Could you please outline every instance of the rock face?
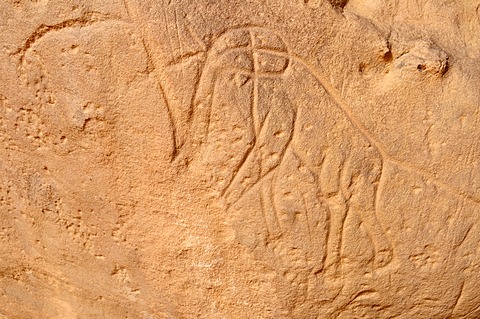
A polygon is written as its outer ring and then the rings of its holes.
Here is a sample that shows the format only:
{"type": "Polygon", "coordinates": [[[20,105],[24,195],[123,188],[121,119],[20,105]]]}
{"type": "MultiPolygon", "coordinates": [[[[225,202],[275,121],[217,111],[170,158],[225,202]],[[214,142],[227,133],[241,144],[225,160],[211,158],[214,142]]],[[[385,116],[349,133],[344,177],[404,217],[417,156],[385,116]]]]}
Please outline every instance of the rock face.
{"type": "Polygon", "coordinates": [[[0,296],[0,318],[209,318],[375,318],[480,318],[480,233],[480,1],[372,0],[137,1],[6,0],[0,3],[0,296]]]}

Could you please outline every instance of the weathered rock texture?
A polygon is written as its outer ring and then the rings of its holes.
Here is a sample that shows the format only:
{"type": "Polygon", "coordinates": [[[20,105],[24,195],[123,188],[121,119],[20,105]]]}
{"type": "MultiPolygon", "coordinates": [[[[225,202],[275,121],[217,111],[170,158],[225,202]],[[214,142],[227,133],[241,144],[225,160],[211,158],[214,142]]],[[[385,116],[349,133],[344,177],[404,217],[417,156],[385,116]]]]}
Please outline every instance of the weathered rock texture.
{"type": "Polygon", "coordinates": [[[480,113],[480,0],[447,1],[409,0],[268,0],[86,1],[60,0],[2,0],[0,10],[0,318],[80,318],[380,318],[480,318],[480,113]]]}

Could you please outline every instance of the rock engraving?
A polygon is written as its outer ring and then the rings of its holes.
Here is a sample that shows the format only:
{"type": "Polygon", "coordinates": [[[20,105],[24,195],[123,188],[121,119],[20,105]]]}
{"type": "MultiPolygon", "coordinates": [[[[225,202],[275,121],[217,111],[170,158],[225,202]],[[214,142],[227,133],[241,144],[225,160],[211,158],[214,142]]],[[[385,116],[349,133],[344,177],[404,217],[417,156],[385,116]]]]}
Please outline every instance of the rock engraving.
{"type": "MultiPolygon", "coordinates": [[[[286,286],[297,287],[296,297],[306,298],[308,287],[302,287],[305,282],[314,281],[321,272],[333,280],[341,278],[342,247],[347,244],[342,239],[347,214],[358,214],[371,239],[374,252],[373,264],[375,268],[386,266],[392,259],[392,247],[377,217],[376,205],[383,164],[382,156],[361,130],[354,126],[321,85],[314,89],[319,91],[317,105],[305,105],[305,96],[296,96],[291,84],[301,85],[301,78],[313,78],[310,71],[290,51],[282,38],[270,30],[256,27],[230,29],[219,37],[209,50],[195,96],[191,134],[190,167],[208,174],[212,190],[225,200],[228,214],[232,219],[240,241],[253,250],[266,249],[270,251],[278,271],[289,269],[285,277],[286,286]]],[[[304,87],[305,93],[313,88],[304,87]]]]}
{"type": "Polygon", "coordinates": [[[2,87],[0,91],[0,187],[0,318],[299,318],[303,319],[398,318],[480,318],[480,238],[478,234],[480,194],[479,114],[479,1],[363,1],[357,0],[233,1],[86,1],[11,0],[0,5],[2,87]]]}

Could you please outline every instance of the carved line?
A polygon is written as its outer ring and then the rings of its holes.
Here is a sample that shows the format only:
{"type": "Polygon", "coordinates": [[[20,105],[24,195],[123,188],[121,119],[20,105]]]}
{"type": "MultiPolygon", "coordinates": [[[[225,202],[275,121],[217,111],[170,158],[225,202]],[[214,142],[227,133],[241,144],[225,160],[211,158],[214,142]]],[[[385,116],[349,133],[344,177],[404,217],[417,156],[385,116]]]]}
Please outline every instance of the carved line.
{"type": "Polygon", "coordinates": [[[476,8],[475,12],[476,10],[477,18],[480,25],[480,3],[476,8]]]}
{"type": "MultiPolygon", "coordinates": [[[[377,219],[377,221],[381,230],[385,236],[388,242],[389,246],[393,246],[388,238],[388,237],[385,229],[378,219],[378,215],[377,213],[379,209],[380,205],[380,194],[379,196],[381,186],[383,185],[382,180],[384,180],[385,169],[385,165],[384,161],[381,161],[381,170],[377,179],[377,183],[378,184],[374,185],[375,189],[374,208],[374,212],[377,219]]],[[[390,248],[393,250],[393,247],[390,248]]]]}
{"type": "Polygon", "coordinates": [[[190,34],[192,37],[201,48],[203,51],[207,51],[208,49],[206,45],[202,41],[198,35],[187,25],[189,24],[185,24],[185,26],[187,30],[190,34]]]}
{"type": "MultiPolygon", "coordinates": [[[[176,6],[174,6],[174,11],[173,9],[174,15],[175,25],[177,40],[178,38],[178,43],[180,51],[181,52],[183,52],[183,47],[180,34],[180,29],[178,15],[176,6]]],[[[181,68],[182,78],[185,78],[185,72],[184,68],[181,68]]]]}
{"type": "MultiPolygon", "coordinates": [[[[203,138],[203,142],[206,142],[210,128],[212,114],[211,116],[211,105],[209,105],[206,111],[207,112],[205,117],[206,123],[206,127],[204,131],[201,136],[205,136],[203,138]]],[[[211,93],[210,102],[211,100],[210,104],[212,104],[214,100],[216,91],[215,90],[216,76],[213,80],[214,85],[213,85],[211,93]]]]}
{"type": "MultiPolygon", "coordinates": [[[[253,70],[244,69],[236,67],[218,67],[217,70],[226,71],[233,71],[241,75],[250,76],[254,75],[252,71],[253,70]]],[[[257,72],[256,74],[258,78],[262,78],[263,79],[267,78],[274,79],[278,79],[278,76],[284,73],[286,71],[274,71],[270,72],[257,72]]]]}
{"type": "Polygon", "coordinates": [[[170,67],[174,65],[178,65],[179,64],[184,63],[188,60],[196,58],[198,58],[206,53],[205,51],[200,51],[198,52],[189,52],[175,58],[165,64],[166,67],[170,67]]]}
{"type": "MultiPolygon", "coordinates": [[[[281,222],[278,212],[275,202],[275,197],[274,186],[276,183],[276,178],[277,178],[276,174],[273,174],[273,176],[268,188],[271,199],[271,203],[270,205],[272,209],[277,226],[279,232],[281,237],[283,233],[281,222]]],[[[273,168],[270,172],[274,172],[273,168]]]]}
{"type": "Polygon", "coordinates": [[[20,55],[20,61],[23,62],[26,52],[36,43],[42,38],[49,33],[55,31],[59,31],[68,28],[83,27],[91,25],[95,23],[107,21],[121,21],[118,17],[93,11],[85,13],[83,16],[76,18],[68,19],[61,22],[53,25],[49,25],[41,24],[27,39],[24,44],[15,51],[10,55],[20,55]]]}
{"type": "MultiPolygon", "coordinates": [[[[217,52],[218,55],[231,49],[237,49],[248,48],[252,47],[256,51],[260,51],[264,50],[272,52],[287,53],[289,52],[288,46],[282,37],[280,37],[277,33],[271,32],[279,37],[286,46],[285,51],[283,51],[277,48],[268,46],[260,47],[258,48],[253,46],[254,41],[252,32],[255,31],[261,32],[262,31],[271,31],[265,28],[254,25],[242,25],[239,26],[227,28],[222,31],[215,36],[213,43],[221,39],[221,37],[231,31],[240,30],[244,30],[250,32],[251,42],[253,43],[246,45],[241,45],[225,49],[225,50],[217,52]]],[[[214,45],[212,45],[207,49],[205,44],[206,51],[211,51],[214,45]]]]}
{"type": "Polygon", "coordinates": [[[451,310],[449,318],[452,316],[456,309],[462,296],[464,292],[465,284],[465,280],[464,280],[461,285],[458,295],[456,296],[455,303],[451,310]]]}
{"type": "MultiPolygon", "coordinates": [[[[305,209],[305,221],[307,225],[308,234],[310,243],[314,244],[315,243],[312,236],[312,231],[311,229],[310,220],[308,216],[310,212],[309,211],[309,206],[305,197],[305,195],[306,194],[302,193],[302,199],[303,205],[305,209]]],[[[306,248],[307,252],[312,248],[310,247],[306,248]]],[[[308,254],[307,255],[308,257],[308,254]]]]}
{"type": "MultiPolygon", "coordinates": [[[[480,127],[478,126],[480,123],[480,118],[479,116],[480,112],[480,108],[477,108],[477,109],[474,116],[475,116],[475,122],[473,126],[474,127],[480,127]]],[[[480,144],[480,140],[479,142],[477,139],[476,144],[472,144],[470,148],[470,158],[473,158],[475,154],[474,149],[474,145],[478,147],[480,144]]],[[[470,180],[472,180],[473,174],[473,169],[470,173],[470,180]]],[[[466,159],[465,163],[468,164],[468,159],[466,159]]],[[[480,4],[479,7],[480,9],[480,4]]]]}
{"type": "Polygon", "coordinates": [[[164,89],[161,83],[160,75],[154,58],[152,54],[152,51],[147,42],[152,42],[148,40],[148,34],[146,35],[143,31],[146,27],[140,22],[138,12],[136,8],[131,8],[129,4],[128,0],[123,0],[124,5],[128,16],[134,24],[140,25],[140,33],[147,57],[153,67],[154,78],[158,88],[161,97],[165,103],[167,112],[168,119],[170,123],[171,131],[172,148],[172,153],[170,158],[170,162],[174,161],[178,154],[176,125],[174,120],[172,108],[168,100],[164,89]]]}
{"type": "Polygon", "coordinates": [[[263,217],[267,232],[267,236],[270,237],[272,232],[269,229],[269,223],[266,216],[266,208],[264,196],[263,189],[261,189],[259,190],[261,209],[260,208],[262,216],[263,217]]]}
{"type": "Polygon", "coordinates": [[[253,61],[254,72],[253,85],[253,102],[251,106],[251,112],[253,119],[253,123],[255,135],[254,140],[254,145],[255,147],[260,130],[258,120],[259,122],[259,112],[258,108],[259,104],[258,79],[258,70],[259,66],[258,57],[254,50],[255,44],[255,40],[251,31],[250,36],[252,49],[251,49],[250,53],[252,57],[253,61]]]}

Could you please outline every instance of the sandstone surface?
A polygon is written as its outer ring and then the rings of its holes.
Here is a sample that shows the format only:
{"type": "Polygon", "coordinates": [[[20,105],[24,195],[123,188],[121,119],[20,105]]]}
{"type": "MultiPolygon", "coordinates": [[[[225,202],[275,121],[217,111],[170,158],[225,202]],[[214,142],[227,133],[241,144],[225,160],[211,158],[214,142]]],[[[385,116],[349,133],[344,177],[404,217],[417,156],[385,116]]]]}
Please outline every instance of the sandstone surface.
{"type": "Polygon", "coordinates": [[[337,318],[480,319],[480,0],[419,0],[158,0],[1,0],[0,9],[0,319],[54,318],[132,318],[155,319],[178,318],[337,318]]]}

